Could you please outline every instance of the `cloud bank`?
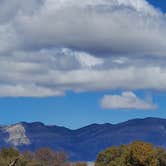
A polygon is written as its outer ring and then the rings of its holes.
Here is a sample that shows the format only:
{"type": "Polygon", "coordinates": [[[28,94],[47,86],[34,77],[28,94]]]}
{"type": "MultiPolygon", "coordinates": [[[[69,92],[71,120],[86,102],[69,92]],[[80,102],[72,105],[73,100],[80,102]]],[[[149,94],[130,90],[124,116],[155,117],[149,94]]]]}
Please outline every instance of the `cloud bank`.
{"type": "Polygon", "coordinates": [[[70,90],[76,92],[104,90],[110,89],[115,90],[119,89],[124,90],[152,89],[155,90],[166,90],[166,68],[164,63],[166,59],[166,18],[165,13],[163,13],[151,5],[145,0],[72,0],[31,0],[27,1],[23,0],[0,0],[1,4],[0,9],[0,96],[10,96],[15,97],[19,96],[32,97],[59,96],[64,95],[66,91],[70,90]]]}
{"type": "Polygon", "coordinates": [[[132,92],[128,91],[129,92],[124,92],[120,95],[105,95],[101,101],[101,104],[102,108],[107,109],[119,109],[117,110],[121,109],[134,110],[132,109],[141,110],[153,110],[157,108],[157,106],[156,105],[151,103],[147,101],[145,101],[139,98],[132,92]]]}

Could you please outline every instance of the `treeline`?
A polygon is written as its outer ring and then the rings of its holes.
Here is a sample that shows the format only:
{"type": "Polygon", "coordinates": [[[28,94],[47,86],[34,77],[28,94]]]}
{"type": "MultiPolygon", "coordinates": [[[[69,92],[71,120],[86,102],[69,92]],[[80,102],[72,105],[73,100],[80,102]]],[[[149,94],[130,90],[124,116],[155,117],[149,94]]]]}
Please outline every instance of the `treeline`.
{"type": "Polygon", "coordinates": [[[96,161],[95,166],[166,166],[166,150],[162,148],[158,147],[157,148],[155,147],[151,144],[143,142],[137,141],[128,145],[123,145],[119,147],[111,147],[107,149],[99,154],[96,161]]]}
{"type": "Polygon", "coordinates": [[[68,160],[68,155],[67,157],[66,153],[61,152],[57,152],[52,150],[48,148],[42,148],[34,152],[26,151],[28,152],[20,152],[17,150],[13,148],[2,148],[0,152],[0,166],[87,166],[86,163],[81,162],[73,163],[68,160]]]}

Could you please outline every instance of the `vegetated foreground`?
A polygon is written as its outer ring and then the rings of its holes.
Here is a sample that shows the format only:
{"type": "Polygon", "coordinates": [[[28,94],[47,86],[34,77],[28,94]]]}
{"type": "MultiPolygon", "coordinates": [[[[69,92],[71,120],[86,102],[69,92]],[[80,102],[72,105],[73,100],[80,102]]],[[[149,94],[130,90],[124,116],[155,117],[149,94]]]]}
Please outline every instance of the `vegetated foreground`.
{"type": "Polygon", "coordinates": [[[42,148],[38,150],[35,152],[25,151],[27,152],[20,152],[16,150],[13,148],[2,148],[0,152],[0,166],[87,166],[87,164],[83,162],[81,162],[73,163],[69,161],[67,155],[63,152],[56,152],[48,148],[42,148]]]}
{"type": "MultiPolygon", "coordinates": [[[[140,141],[137,141],[127,145],[115,146],[109,148],[99,153],[97,157],[96,161],[94,165],[97,166],[166,166],[166,150],[160,147],[155,147],[151,144],[140,141]]],[[[27,152],[20,152],[16,150],[13,148],[3,148],[0,152],[0,166],[88,166],[87,163],[83,162],[78,162],[76,163],[69,161],[67,155],[63,152],[57,152],[52,150],[48,148],[42,148],[38,150],[35,152],[25,151],[27,152]]],[[[93,164],[89,165],[93,166],[93,164]]]]}
{"type": "Polygon", "coordinates": [[[137,141],[127,145],[122,145],[119,147],[112,147],[107,149],[99,154],[96,161],[95,166],[166,166],[166,150],[160,147],[155,148],[152,144],[147,143],[138,141],[137,141]]]}

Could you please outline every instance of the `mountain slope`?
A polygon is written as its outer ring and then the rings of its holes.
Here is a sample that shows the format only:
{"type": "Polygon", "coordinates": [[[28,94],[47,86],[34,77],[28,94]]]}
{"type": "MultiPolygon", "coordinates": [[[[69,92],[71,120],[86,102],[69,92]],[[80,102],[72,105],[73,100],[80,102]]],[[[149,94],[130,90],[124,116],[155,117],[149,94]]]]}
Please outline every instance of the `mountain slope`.
{"type": "Polygon", "coordinates": [[[150,142],[157,146],[161,146],[166,147],[166,119],[152,118],[148,118],[144,119],[136,119],[114,125],[110,124],[94,124],[75,130],[71,130],[63,127],[53,126],[47,126],[42,123],[38,122],[32,123],[20,123],[10,126],[0,127],[0,146],[14,146],[22,150],[35,150],[41,147],[48,147],[52,148],[56,150],[62,150],[68,152],[72,160],[80,160],[91,161],[95,160],[97,153],[106,148],[113,145],[127,144],[135,140],[140,140],[150,142]]]}

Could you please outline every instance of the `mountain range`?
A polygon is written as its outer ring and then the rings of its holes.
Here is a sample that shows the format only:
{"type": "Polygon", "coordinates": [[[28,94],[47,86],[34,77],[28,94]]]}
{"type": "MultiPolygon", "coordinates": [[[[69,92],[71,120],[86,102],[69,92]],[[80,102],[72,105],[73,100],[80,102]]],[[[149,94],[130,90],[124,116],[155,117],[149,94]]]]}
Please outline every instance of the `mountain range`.
{"type": "Polygon", "coordinates": [[[138,140],[144,141],[152,143],[156,146],[166,147],[166,119],[154,118],[147,118],[143,119],[135,119],[127,121],[122,123],[116,124],[108,124],[110,123],[102,124],[93,124],[79,129],[73,130],[64,127],[54,126],[49,126],[39,122],[29,123],[23,122],[12,125],[0,127],[0,147],[13,146],[21,150],[30,150],[34,151],[41,147],[49,147],[55,150],[67,152],[73,161],[94,161],[98,153],[108,147],[115,145],[127,144],[133,141],[138,140]]]}

